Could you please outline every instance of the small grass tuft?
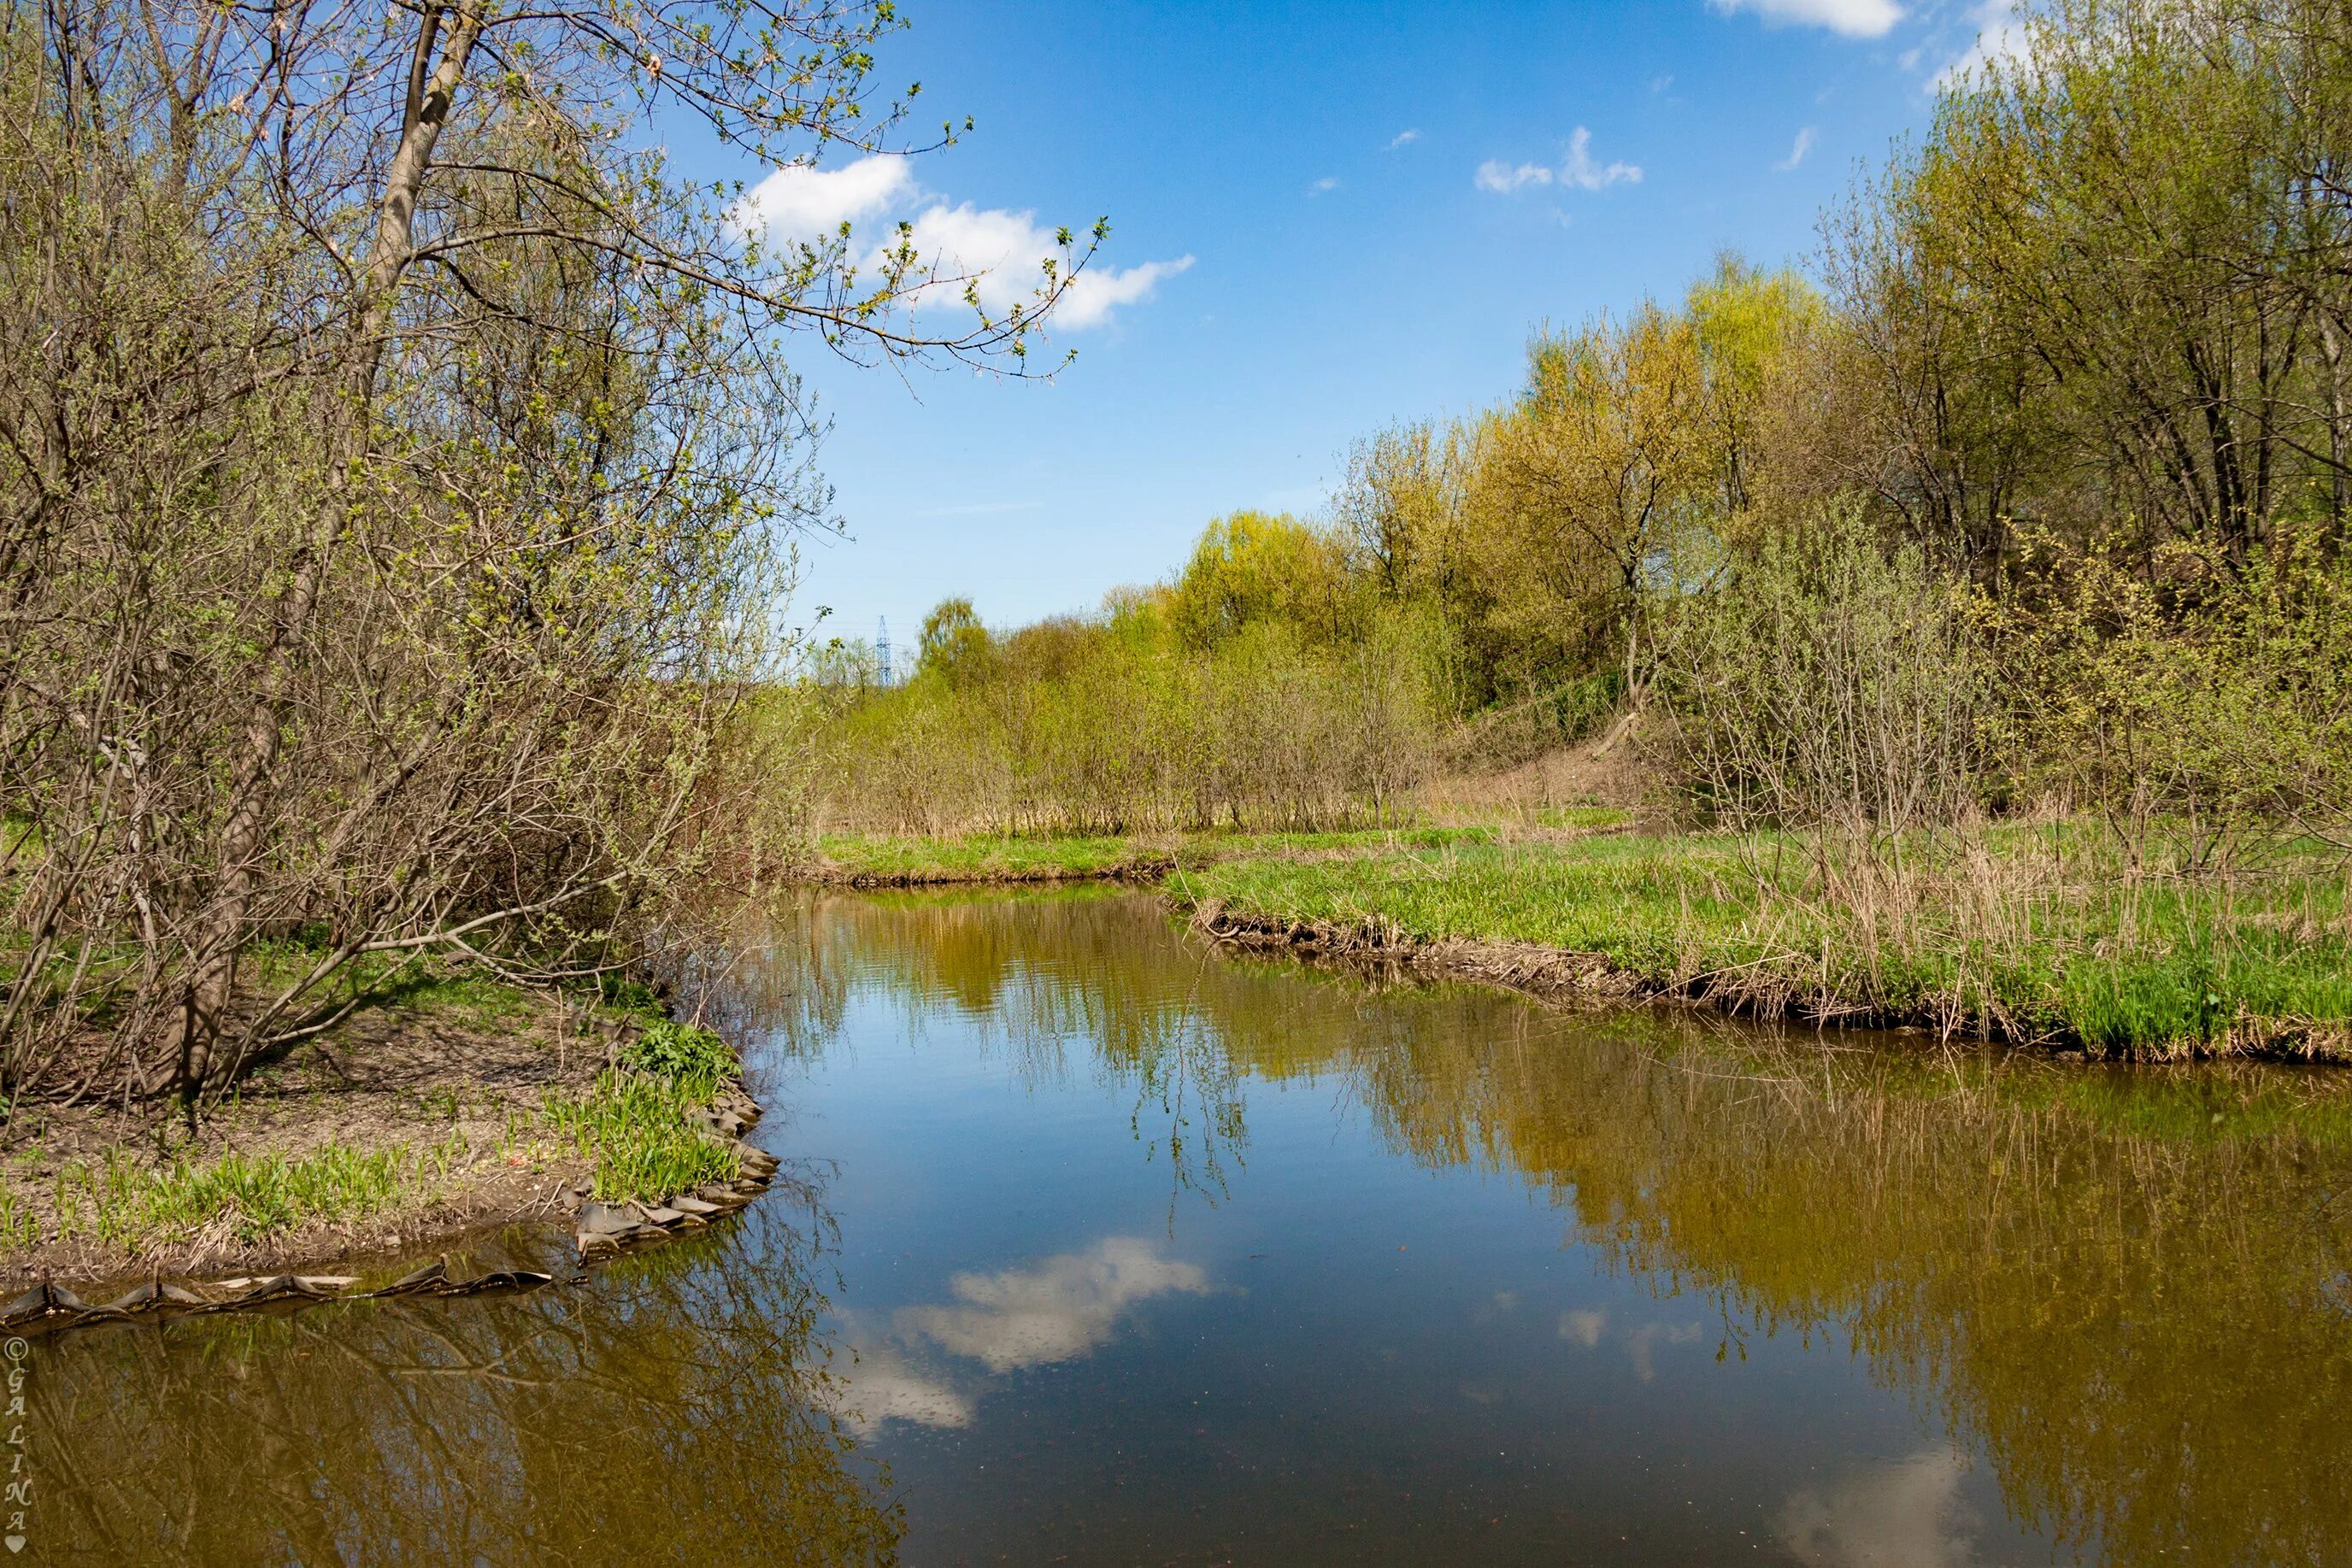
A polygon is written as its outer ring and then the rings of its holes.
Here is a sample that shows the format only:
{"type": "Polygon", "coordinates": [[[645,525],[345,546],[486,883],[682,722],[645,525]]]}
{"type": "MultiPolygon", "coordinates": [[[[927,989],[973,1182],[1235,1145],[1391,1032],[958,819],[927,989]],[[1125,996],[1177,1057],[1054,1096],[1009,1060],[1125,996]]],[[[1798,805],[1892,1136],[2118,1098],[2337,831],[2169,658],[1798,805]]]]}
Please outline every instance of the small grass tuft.
{"type": "Polygon", "coordinates": [[[595,1195],[604,1201],[653,1200],[707,1184],[735,1180],[741,1173],[740,1157],[730,1146],[692,1126],[687,1115],[709,1098],[709,1087],[677,1079],[612,1068],[600,1076],[591,1093],[583,1097],[550,1096],[544,1113],[549,1126],[581,1156],[594,1161],[595,1195]]]}
{"type": "Polygon", "coordinates": [[[718,1034],[706,1028],[663,1018],[649,1024],[633,1045],[627,1062],[644,1073],[674,1081],[698,1100],[707,1100],[736,1067],[736,1057],[718,1034]]]}

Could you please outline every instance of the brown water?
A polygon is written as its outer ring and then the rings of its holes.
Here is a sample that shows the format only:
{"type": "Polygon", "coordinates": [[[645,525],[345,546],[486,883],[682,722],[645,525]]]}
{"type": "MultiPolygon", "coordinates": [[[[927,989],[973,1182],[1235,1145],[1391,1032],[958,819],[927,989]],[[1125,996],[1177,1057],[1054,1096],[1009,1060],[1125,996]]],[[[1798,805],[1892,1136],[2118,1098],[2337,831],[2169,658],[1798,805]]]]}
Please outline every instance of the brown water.
{"type": "MultiPolygon", "coordinates": [[[[2245,1069],[2115,1072],[1639,1013],[1568,1014],[1495,993],[1229,961],[1179,936],[1145,896],[815,898],[747,943],[730,993],[772,1115],[761,1135],[808,1179],[736,1222],[525,1298],[389,1303],[86,1331],[28,1348],[21,1443],[25,1559],[42,1562],[1654,1563],[2352,1563],[2352,1077],[2245,1069]]],[[[488,1253],[530,1259],[555,1244],[519,1233],[488,1253]]]]}

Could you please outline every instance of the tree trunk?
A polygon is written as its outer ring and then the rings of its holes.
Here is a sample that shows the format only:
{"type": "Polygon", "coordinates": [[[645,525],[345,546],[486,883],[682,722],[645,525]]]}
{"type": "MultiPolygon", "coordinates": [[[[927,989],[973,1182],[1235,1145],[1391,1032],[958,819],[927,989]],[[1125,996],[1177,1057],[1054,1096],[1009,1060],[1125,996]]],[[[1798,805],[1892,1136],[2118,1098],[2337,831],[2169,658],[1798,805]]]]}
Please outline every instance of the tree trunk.
{"type": "Polygon", "coordinates": [[[415,211],[482,23],[478,0],[467,0],[454,8],[428,5],[420,21],[401,134],[380,201],[378,223],[339,358],[325,423],[329,465],[315,517],[274,612],[270,636],[262,652],[220,840],[214,892],[196,927],[194,962],[179,1011],[177,1082],[182,1099],[193,1104],[207,1076],[249,924],[294,664],[318,608],[326,570],[347,523],[352,479],[365,461],[371,434],[372,401],[396,292],[411,258],[415,211]]]}

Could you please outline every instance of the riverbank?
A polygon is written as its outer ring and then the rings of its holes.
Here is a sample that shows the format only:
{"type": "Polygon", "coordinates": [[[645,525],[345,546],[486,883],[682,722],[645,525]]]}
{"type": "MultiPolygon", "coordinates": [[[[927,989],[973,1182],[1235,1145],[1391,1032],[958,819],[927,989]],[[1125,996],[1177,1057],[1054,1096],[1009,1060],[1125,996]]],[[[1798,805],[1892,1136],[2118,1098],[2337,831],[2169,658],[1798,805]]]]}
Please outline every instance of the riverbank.
{"type": "Polygon", "coordinates": [[[2142,1061],[2215,1056],[2352,1061],[2352,926],[2341,859],[2317,844],[2288,845],[2226,876],[2166,862],[2163,843],[2123,846],[2092,824],[2061,821],[1888,838],[1639,831],[1630,811],[1592,805],[1401,830],[1286,834],[930,839],[855,836],[825,840],[819,880],[872,886],[1108,880],[1155,882],[1207,932],[1227,942],[1412,962],[1550,996],[1686,998],[1739,1014],[1825,1024],[1903,1027],[2102,1059],[2142,1061]]]}
{"type": "Polygon", "coordinates": [[[1420,852],[1462,845],[1509,841],[1560,841],[1623,828],[1633,820],[1630,811],[1600,807],[1555,809],[1511,823],[1476,822],[1312,831],[1195,831],[1178,833],[905,836],[878,833],[842,833],[821,836],[799,879],[823,884],[876,887],[1104,881],[1155,882],[1180,872],[1237,859],[1312,862],[1376,852],[1420,852]]]}
{"type": "Polygon", "coordinates": [[[189,1125],[173,1104],[147,1101],[16,1105],[0,1145],[0,1288],[51,1278],[89,1281],[219,1272],[275,1273],[318,1261],[394,1252],[491,1225],[562,1215],[590,1202],[645,1204],[743,1176],[740,1149],[719,1130],[724,1106],[740,1105],[737,1059],[714,1032],[677,1024],[635,988],[612,998],[525,989],[460,969],[406,986],[248,1072],[227,1099],[189,1125]]]}
{"type": "Polygon", "coordinates": [[[2146,1061],[2214,1056],[2352,1061],[2352,930],[2340,862],[2319,852],[2281,854],[2260,871],[2224,880],[2125,870],[2094,833],[2063,823],[1867,846],[1776,835],[1612,836],[1576,845],[1507,844],[1456,846],[1437,856],[1372,854],[1312,863],[1232,860],[1171,881],[1170,895],[1204,931],[1231,941],[1407,960],[1550,994],[1688,998],[1740,1014],[1833,1024],[1903,1026],[2102,1059],[2146,1061]]]}

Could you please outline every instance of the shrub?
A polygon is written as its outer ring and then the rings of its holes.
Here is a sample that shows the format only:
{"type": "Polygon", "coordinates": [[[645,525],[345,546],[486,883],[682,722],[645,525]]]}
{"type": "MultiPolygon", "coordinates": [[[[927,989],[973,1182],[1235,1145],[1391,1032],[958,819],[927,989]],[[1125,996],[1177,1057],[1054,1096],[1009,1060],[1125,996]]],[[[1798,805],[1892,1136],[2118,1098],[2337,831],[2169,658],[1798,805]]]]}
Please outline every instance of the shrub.
{"type": "Polygon", "coordinates": [[[1958,820],[1978,805],[1978,733],[1987,695],[1987,662],[1966,589],[1908,544],[1889,551],[1853,505],[1834,504],[1814,515],[1809,527],[1768,534],[1711,574],[1716,580],[1672,601],[1661,614],[1655,686],[1666,716],[1659,749],[1687,802],[1730,826],[1837,824],[1892,829],[1958,820]]]}

